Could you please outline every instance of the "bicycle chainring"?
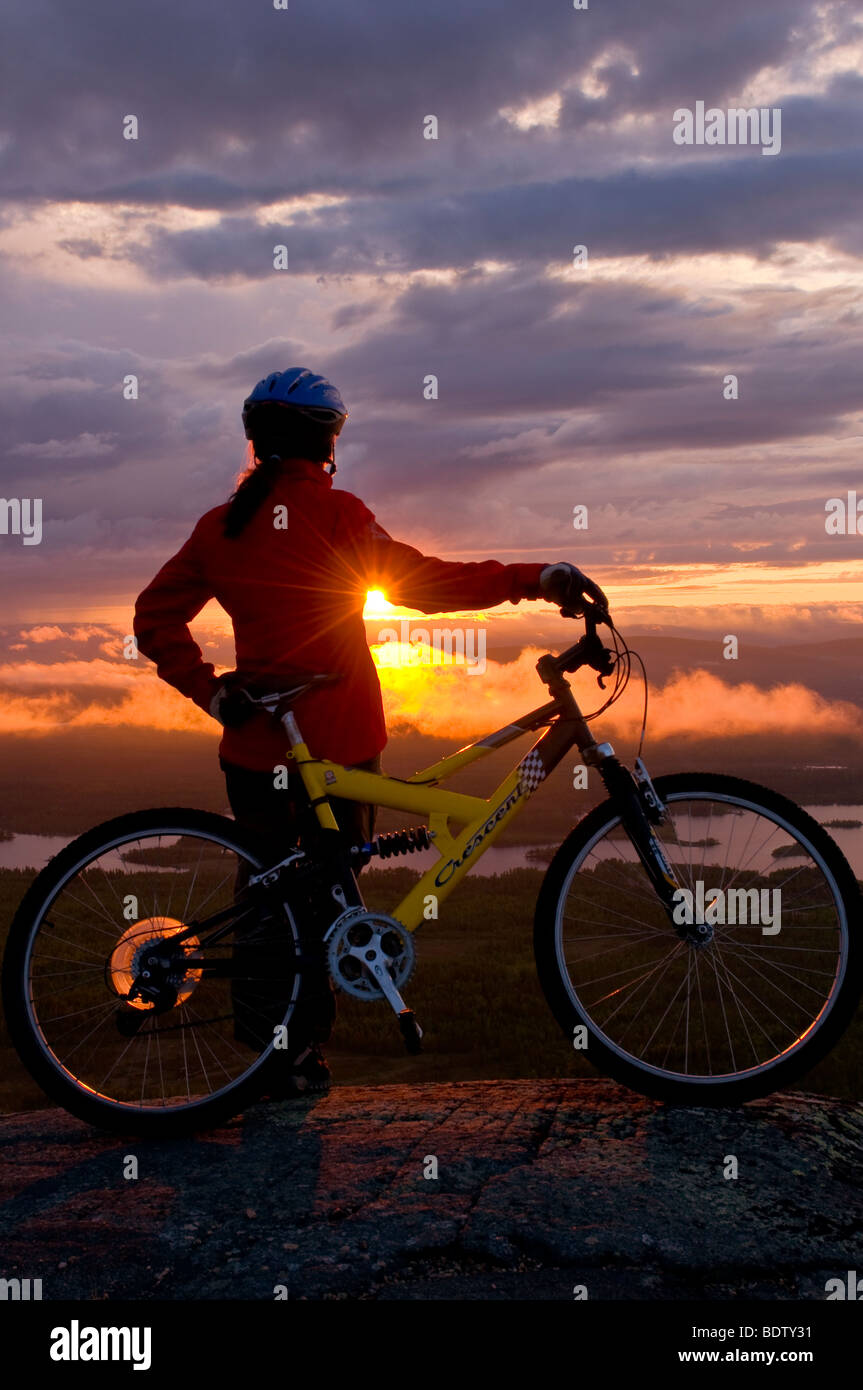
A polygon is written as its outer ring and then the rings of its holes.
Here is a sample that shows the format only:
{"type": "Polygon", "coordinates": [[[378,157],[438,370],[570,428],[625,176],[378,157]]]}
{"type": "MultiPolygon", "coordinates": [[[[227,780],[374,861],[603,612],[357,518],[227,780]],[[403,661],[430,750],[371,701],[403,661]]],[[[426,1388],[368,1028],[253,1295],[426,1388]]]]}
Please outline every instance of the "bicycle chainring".
{"type": "Polygon", "coordinates": [[[412,935],[395,918],[363,908],[352,908],[338,917],[326,934],[329,970],[335,986],[362,1000],[380,999],[385,996],[375,976],[386,969],[399,991],[411,977],[415,967],[415,951],[412,935]]]}

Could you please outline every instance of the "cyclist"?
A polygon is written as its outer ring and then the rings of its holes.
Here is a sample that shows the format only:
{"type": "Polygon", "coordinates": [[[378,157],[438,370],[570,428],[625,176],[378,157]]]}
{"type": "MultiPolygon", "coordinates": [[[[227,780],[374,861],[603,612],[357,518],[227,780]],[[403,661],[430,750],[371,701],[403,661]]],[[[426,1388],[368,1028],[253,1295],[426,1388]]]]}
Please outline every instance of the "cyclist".
{"type": "MultiPolygon", "coordinates": [[[[279,728],[266,712],[244,710],[237,686],[252,677],[278,690],[316,673],[339,673],[341,681],[301,695],[294,710],[311,754],[352,766],[379,769],[386,733],[380,685],[366,639],[362,613],[368,589],[379,588],[395,603],[431,614],[543,598],[576,609],[585,596],[606,607],[603,591],[572,564],[445,562],[392,538],[357,496],[333,487],[336,441],[348,414],[338,390],[322,376],[297,367],[268,374],[244,401],[242,419],[248,445],[248,467],[228,502],[205,513],[188,539],[137,598],[134,627],[139,649],[156,663],[159,676],[216,718],[224,728],[219,750],[230,805],[237,822],[258,833],[275,859],[300,822],[290,776],[287,791],[274,787],[274,768],[284,763],[285,745],[279,728]],[[217,676],[191,635],[188,624],[214,596],[232,619],[238,670],[217,676]]],[[[300,1023],[295,1013],[287,1052],[273,1051],[268,1080],[270,1095],[329,1089],[330,1074],[320,1046],[330,1035],[336,1011],[322,950],[303,997],[310,1001],[300,1023]]],[[[342,832],[357,844],[372,837],[372,808],[334,800],[333,808],[342,832]]],[[[235,1035],[245,1041],[243,1016],[250,1006],[234,986],[235,1035]]],[[[287,1005],[278,998],[267,1002],[274,1021],[281,1022],[287,1005]]]]}

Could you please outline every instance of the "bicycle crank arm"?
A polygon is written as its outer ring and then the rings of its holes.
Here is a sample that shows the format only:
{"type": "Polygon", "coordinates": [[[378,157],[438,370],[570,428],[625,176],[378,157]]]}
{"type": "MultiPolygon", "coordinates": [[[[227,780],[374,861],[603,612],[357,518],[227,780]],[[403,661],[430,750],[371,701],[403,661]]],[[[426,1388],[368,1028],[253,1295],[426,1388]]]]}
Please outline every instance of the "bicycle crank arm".
{"type": "Polygon", "coordinates": [[[394,1012],[398,1015],[406,1011],[407,1007],[390,974],[384,959],[380,956],[373,962],[364,962],[364,967],[381,990],[394,1012]]]}
{"type": "Polygon", "coordinates": [[[407,1051],[413,1054],[421,1053],[421,1041],[423,1032],[412,1010],[407,1007],[390,974],[384,959],[380,957],[374,961],[364,961],[364,968],[375,981],[396,1014],[407,1051]]]}
{"type": "Polygon", "coordinates": [[[330,976],[336,987],[357,998],[364,1000],[385,998],[397,1016],[407,1050],[413,1053],[419,1052],[422,1033],[413,1013],[406,1005],[400,991],[412,976],[415,960],[415,949],[411,935],[398,919],[357,906],[348,908],[329,928],[324,937],[330,976]]]}

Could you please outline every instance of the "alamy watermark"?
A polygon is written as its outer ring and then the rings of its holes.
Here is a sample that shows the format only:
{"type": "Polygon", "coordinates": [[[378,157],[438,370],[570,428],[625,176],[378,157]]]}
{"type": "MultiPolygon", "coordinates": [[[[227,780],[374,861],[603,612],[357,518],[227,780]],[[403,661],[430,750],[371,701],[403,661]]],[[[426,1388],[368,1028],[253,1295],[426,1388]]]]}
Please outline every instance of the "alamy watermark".
{"type": "Polygon", "coordinates": [[[462,628],[433,628],[413,627],[408,619],[401,619],[399,628],[389,627],[379,629],[375,642],[380,645],[378,651],[378,662],[380,666],[457,665],[465,666],[469,674],[483,674],[486,669],[486,629],[462,628]]]}
{"type": "Polygon", "coordinates": [[[113,1326],[81,1326],[79,1320],[73,1318],[69,1327],[60,1325],[52,1329],[49,1356],[54,1361],[123,1361],[132,1363],[133,1371],[148,1370],[151,1365],[151,1329],[147,1327],[113,1326]]]}
{"type": "Polygon", "coordinates": [[[694,893],[689,889],[675,890],[673,919],[676,925],[691,925],[699,922],[714,925],[734,924],[760,926],[763,935],[776,935],[781,929],[781,889],[736,889],[706,888],[704,881],[696,880],[694,893]]]}
{"type": "Polygon", "coordinates": [[[0,498],[0,535],[11,535],[21,536],[24,545],[40,545],[42,538],[42,498],[0,498]]]}
{"type": "Polygon", "coordinates": [[[845,498],[837,497],[828,499],[825,504],[825,530],[828,535],[863,535],[863,494],[859,498],[856,490],[849,490],[845,498]]]}
{"type": "Polygon", "coordinates": [[[828,1301],[834,1300],[863,1301],[863,1277],[858,1278],[856,1270],[849,1270],[844,1277],[834,1277],[827,1280],[825,1284],[825,1291],[828,1301]]]}
{"type": "Polygon", "coordinates": [[[760,145],[762,155],[775,155],[781,152],[781,108],[705,108],[704,101],[697,101],[694,112],[688,108],[677,108],[673,114],[674,128],[672,133],[673,143],[681,145],[760,145]]]}
{"type": "Polygon", "coordinates": [[[42,1299],[42,1279],[21,1279],[16,1277],[9,1279],[0,1277],[0,1301],[37,1301],[42,1299]]]}

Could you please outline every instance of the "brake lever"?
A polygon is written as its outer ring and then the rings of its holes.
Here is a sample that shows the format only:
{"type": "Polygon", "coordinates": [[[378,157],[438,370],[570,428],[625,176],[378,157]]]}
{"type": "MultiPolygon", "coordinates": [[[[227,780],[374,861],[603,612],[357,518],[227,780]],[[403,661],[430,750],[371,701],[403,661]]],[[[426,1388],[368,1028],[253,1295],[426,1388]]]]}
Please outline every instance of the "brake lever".
{"type": "Polygon", "coordinates": [[[583,618],[587,627],[594,630],[596,626],[605,624],[610,626],[610,616],[607,608],[602,608],[591,602],[587,602],[583,608],[560,607],[560,615],[567,618],[583,618]]]}
{"type": "Polygon", "coordinates": [[[598,685],[603,691],[606,687],[602,676],[611,676],[614,672],[616,661],[616,655],[603,645],[597,635],[594,628],[587,639],[590,646],[599,647],[599,653],[594,655],[594,660],[590,663],[598,673],[597,678],[598,685]],[[595,660],[599,664],[594,664],[595,660]]]}

